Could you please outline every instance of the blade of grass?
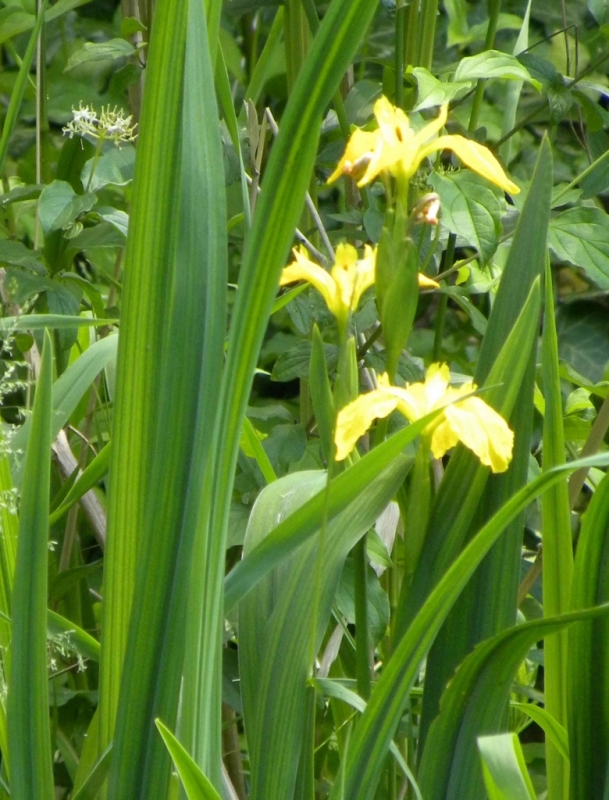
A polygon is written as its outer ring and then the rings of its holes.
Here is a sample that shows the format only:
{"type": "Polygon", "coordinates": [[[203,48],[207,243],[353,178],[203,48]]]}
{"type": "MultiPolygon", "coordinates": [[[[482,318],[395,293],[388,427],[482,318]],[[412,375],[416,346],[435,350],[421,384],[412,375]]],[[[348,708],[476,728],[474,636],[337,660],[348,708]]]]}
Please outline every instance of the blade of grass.
{"type": "MultiPolygon", "coordinates": [[[[556,616],[569,610],[573,569],[573,550],[568,486],[566,478],[551,488],[542,498],[543,580],[543,607],[545,616],[556,616]]],[[[545,403],[542,469],[548,470],[565,462],[565,449],[561,384],[559,373],[558,344],[555,319],[552,276],[548,257],[545,276],[545,308],[542,347],[542,371],[545,403]]],[[[544,648],[544,693],[546,710],[561,725],[566,726],[568,718],[567,703],[568,633],[563,632],[547,638],[544,648]]],[[[546,741],[546,764],[549,795],[558,800],[568,800],[569,788],[569,765],[548,737],[546,741]]]]}
{"type": "Polygon", "coordinates": [[[197,652],[188,659],[199,671],[200,678],[196,691],[186,696],[185,707],[198,703],[194,742],[191,749],[198,764],[217,787],[221,754],[219,734],[220,704],[219,700],[221,640],[223,625],[222,594],[225,564],[225,541],[239,438],[256,363],[276,291],[280,270],[285,262],[304,203],[316,153],[321,117],[353,56],[378,4],[369,0],[333,0],[325,15],[287,104],[280,131],[271,151],[251,230],[245,248],[231,325],[227,358],[212,451],[215,459],[213,486],[205,486],[196,501],[197,528],[204,532],[200,577],[201,585],[206,587],[205,599],[200,595],[189,612],[197,631],[197,652]]]}
{"type": "Polygon", "coordinates": [[[148,491],[158,412],[159,355],[162,351],[169,279],[168,265],[173,263],[179,205],[176,201],[179,170],[183,64],[187,6],[177,0],[162,0],[156,4],[146,67],[146,89],[141,113],[129,229],[124,267],[120,343],[118,356],[113,421],[113,446],[110,467],[107,543],[104,573],[105,600],[103,607],[102,661],[100,672],[100,752],[105,749],[113,737],[134,587],[138,552],[148,506],[148,491]]]}
{"type": "Polygon", "coordinates": [[[179,173],[179,232],[175,256],[165,266],[168,279],[167,317],[158,385],[158,417],[147,498],[148,510],[143,522],[147,547],[140,553],[128,645],[129,658],[125,665],[108,790],[112,797],[164,797],[169,788],[170,758],[154,727],[157,715],[175,725],[183,668],[187,617],[186,612],[191,576],[199,589],[198,574],[192,566],[199,563],[193,551],[198,531],[188,514],[188,494],[199,495],[209,475],[204,472],[212,429],[210,422],[217,411],[226,322],[227,253],[223,158],[204,9],[197,0],[189,1],[183,23],[186,32],[179,173]]]}
{"type": "Polygon", "coordinates": [[[46,332],[31,421],[31,433],[25,458],[24,483],[21,498],[19,537],[12,602],[12,665],[7,702],[8,740],[11,769],[11,795],[22,800],[53,800],[55,796],[53,781],[47,667],[48,510],[50,495],[52,348],[50,337],[46,332]]]}
{"type": "Polygon", "coordinates": [[[221,800],[220,796],[173,734],[158,718],[155,723],[160,734],[173,760],[183,785],[188,800],[221,800]]]}
{"type": "MultiPolygon", "coordinates": [[[[609,689],[606,677],[609,673],[609,620],[604,618],[581,624],[569,632],[569,661],[567,693],[567,717],[570,758],[570,789],[572,798],[603,797],[606,790],[608,775],[606,754],[609,747],[609,689]]],[[[597,487],[583,520],[575,560],[571,604],[574,610],[609,601],[608,549],[609,541],[609,477],[605,476],[597,487]]]]}
{"type": "Polygon", "coordinates": [[[485,784],[489,800],[536,800],[536,795],[528,772],[526,763],[518,737],[514,732],[492,736],[483,736],[478,739],[478,747],[480,751],[485,784]]]}
{"type": "Polygon", "coordinates": [[[3,173],[11,137],[16,126],[35,53],[38,40],[45,17],[48,0],[43,0],[36,17],[34,27],[27,46],[11,95],[0,139],[0,174],[3,173]]]}

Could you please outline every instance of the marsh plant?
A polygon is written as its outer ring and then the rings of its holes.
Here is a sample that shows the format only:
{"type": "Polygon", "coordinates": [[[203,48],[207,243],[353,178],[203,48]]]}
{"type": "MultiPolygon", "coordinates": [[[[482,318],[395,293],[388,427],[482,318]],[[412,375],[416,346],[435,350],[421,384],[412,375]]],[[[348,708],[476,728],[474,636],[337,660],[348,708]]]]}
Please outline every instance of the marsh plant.
{"type": "Polygon", "coordinates": [[[291,800],[601,800],[606,797],[609,744],[609,577],[606,554],[609,525],[609,341],[606,310],[609,287],[608,7],[599,0],[284,0],[107,0],[29,4],[16,0],[1,11],[3,125],[0,140],[0,334],[0,800],[291,800]]]}

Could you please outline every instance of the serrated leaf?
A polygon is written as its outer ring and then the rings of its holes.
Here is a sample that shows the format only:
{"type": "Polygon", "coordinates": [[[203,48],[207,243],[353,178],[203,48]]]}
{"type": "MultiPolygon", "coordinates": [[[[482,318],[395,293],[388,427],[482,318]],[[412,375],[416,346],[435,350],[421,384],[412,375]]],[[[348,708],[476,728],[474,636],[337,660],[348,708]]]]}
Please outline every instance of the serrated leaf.
{"type": "Polygon", "coordinates": [[[124,39],[118,38],[101,43],[87,42],[78,50],[69,57],[63,72],[67,72],[86,63],[104,61],[112,61],[132,55],[136,52],[134,46],[124,39]]]}
{"type": "Polygon", "coordinates": [[[38,215],[45,234],[64,228],[72,222],[82,213],[89,211],[95,203],[97,198],[94,194],[88,193],[78,196],[71,185],[65,181],[55,180],[44,188],[40,196],[38,206],[38,215]]]}
{"type": "Polygon", "coordinates": [[[513,80],[523,80],[531,83],[540,90],[541,85],[538,81],[532,78],[528,70],[515,56],[495,50],[487,50],[477,55],[464,58],[460,61],[454,76],[455,81],[462,81],[495,78],[513,80]]]}
{"type": "Polygon", "coordinates": [[[609,216],[599,208],[581,207],[566,210],[550,221],[549,236],[549,246],[559,259],[582,268],[591,279],[602,289],[609,289],[609,216]]]}
{"type": "Polygon", "coordinates": [[[483,263],[487,263],[497,248],[501,231],[501,204],[496,194],[484,179],[467,170],[442,176],[434,172],[428,180],[440,197],[441,205],[441,222],[452,233],[457,235],[476,248],[483,263]]]}

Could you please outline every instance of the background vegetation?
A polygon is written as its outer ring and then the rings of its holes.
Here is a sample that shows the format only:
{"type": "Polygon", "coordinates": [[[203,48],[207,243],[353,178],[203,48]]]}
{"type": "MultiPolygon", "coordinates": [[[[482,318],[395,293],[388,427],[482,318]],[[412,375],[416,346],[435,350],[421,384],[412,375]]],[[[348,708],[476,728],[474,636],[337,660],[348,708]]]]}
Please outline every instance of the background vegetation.
{"type": "Polygon", "coordinates": [[[20,800],[168,798],[511,800],[605,798],[608,790],[609,716],[608,426],[609,154],[609,7],[606,0],[284,0],[56,0],[4,0],[0,13],[2,135],[0,139],[1,399],[0,497],[0,797],[20,800]],[[508,471],[494,474],[462,443],[433,459],[426,435],[445,413],[430,407],[420,421],[395,413],[377,422],[346,461],[335,458],[336,413],[388,377],[398,388],[422,382],[433,363],[447,363],[455,388],[474,380],[480,398],[502,415],[515,435],[508,471]],[[354,130],[376,131],[375,103],[383,94],[417,132],[450,105],[445,133],[491,148],[519,192],[446,148],[427,155],[405,178],[399,168],[357,187],[369,156],[329,183],[354,130]],[[279,280],[296,244],[310,261],[330,270],[345,244],[377,248],[375,282],[341,316],[310,283],[279,280]],[[417,272],[437,282],[417,290],[417,272]]]}

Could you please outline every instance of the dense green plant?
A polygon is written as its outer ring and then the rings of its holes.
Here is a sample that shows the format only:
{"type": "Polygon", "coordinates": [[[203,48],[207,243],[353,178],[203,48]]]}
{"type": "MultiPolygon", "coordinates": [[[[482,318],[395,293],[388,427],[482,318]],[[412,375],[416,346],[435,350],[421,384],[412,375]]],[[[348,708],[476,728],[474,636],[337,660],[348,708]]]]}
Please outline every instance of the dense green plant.
{"type": "Polygon", "coordinates": [[[606,293],[609,289],[607,9],[603,0],[386,0],[155,0],[61,0],[36,4],[21,0],[0,9],[1,87],[6,109],[0,143],[2,178],[0,245],[2,447],[0,451],[0,798],[302,800],[604,798],[609,740],[607,523],[609,515],[606,293]]]}

